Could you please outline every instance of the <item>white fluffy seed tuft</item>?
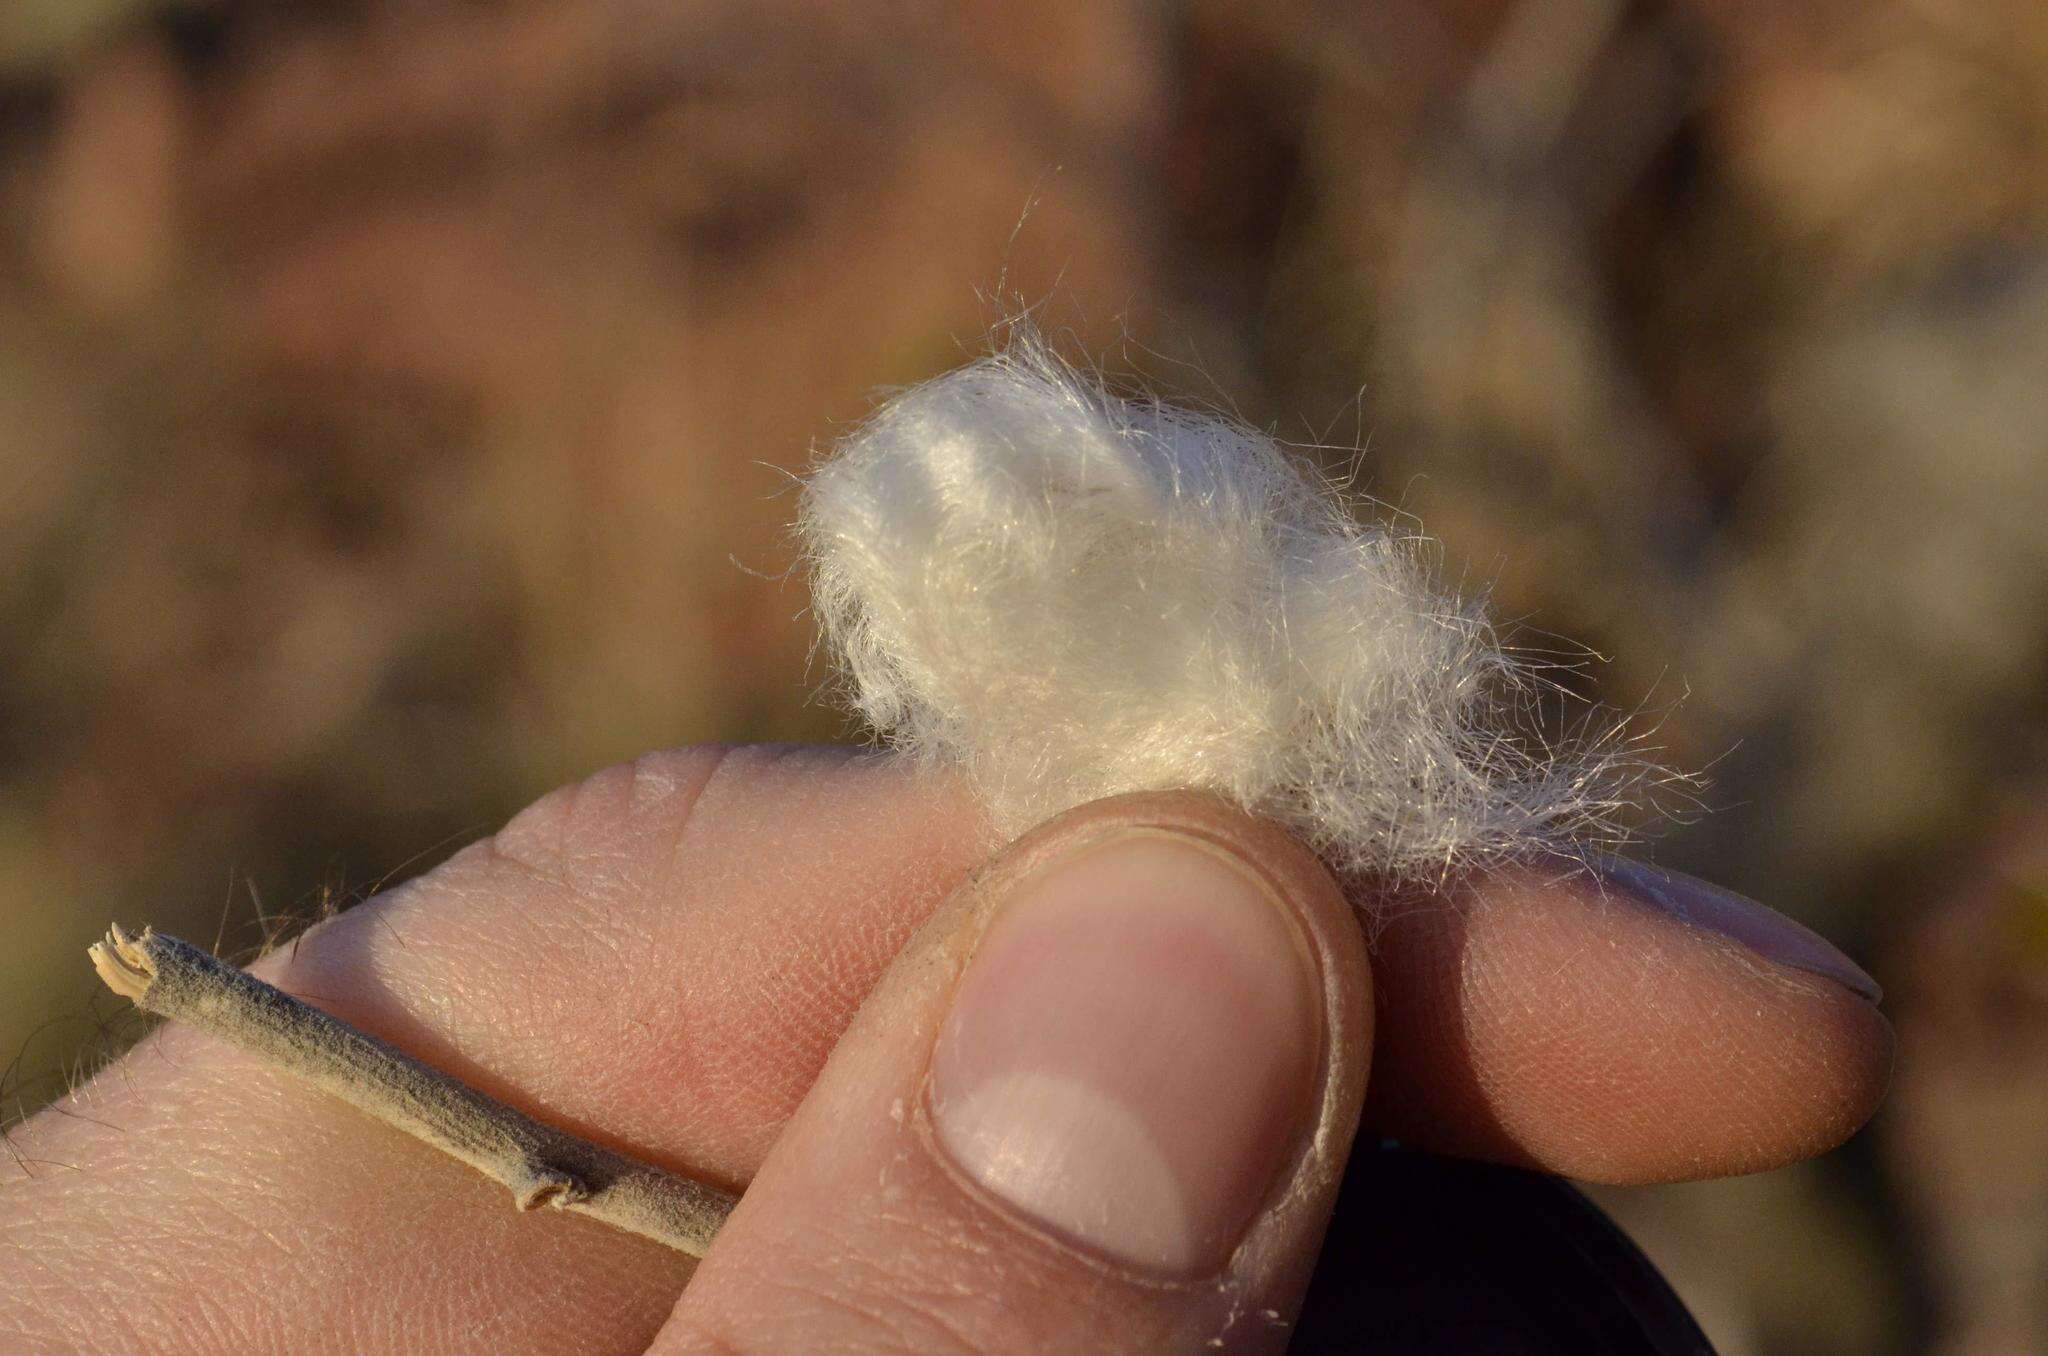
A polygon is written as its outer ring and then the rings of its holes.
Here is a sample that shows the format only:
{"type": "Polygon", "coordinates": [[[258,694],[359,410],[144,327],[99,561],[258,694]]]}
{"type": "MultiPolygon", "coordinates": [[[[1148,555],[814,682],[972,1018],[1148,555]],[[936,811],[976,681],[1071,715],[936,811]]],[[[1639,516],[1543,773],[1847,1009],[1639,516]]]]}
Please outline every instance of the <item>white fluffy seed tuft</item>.
{"type": "Polygon", "coordinates": [[[1541,669],[1503,649],[1481,605],[1461,601],[1436,584],[1427,540],[1358,521],[1340,496],[1257,431],[1212,416],[1113,396],[1024,336],[994,355],[892,397],[813,471],[799,516],[823,635],[844,666],[855,708],[890,745],[965,773],[1005,836],[1089,799],[1135,790],[1202,788],[1285,824],[1336,867],[1401,880],[1432,879],[1483,860],[1614,837],[1649,770],[1612,728],[1551,745],[1533,735],[1541,669]]]}

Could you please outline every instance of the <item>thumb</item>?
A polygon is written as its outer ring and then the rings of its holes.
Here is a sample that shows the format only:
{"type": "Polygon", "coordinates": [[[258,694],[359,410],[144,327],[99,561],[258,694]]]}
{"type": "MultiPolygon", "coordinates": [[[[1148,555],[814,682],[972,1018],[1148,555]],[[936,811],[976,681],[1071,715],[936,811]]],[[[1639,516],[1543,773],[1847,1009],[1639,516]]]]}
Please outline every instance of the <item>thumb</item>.
{"type": "Polygon", "coordinates": [[[870,996],[694,1278],[652,1350],[947,1350],[1275,1349],[1284,1345],[1342,1176],[1366,1081],[1372,1018],[1369,972],[1356,920],[1326,870],[1282,833],[1201,796],[1174,794],[1115,798],[1064,815],[1009,848],[934,915],[870,996]]]}

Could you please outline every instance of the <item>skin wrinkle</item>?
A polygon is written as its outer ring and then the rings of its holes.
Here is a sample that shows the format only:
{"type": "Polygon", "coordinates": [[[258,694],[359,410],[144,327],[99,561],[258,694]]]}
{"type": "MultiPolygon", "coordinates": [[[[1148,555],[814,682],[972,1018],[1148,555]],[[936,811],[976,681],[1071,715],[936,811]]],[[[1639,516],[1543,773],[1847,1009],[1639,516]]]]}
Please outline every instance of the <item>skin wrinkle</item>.
{"type": "Polygon", "coordinates": [[[491,854],[528,867],[545,883],[566,883],[623,833],[618,826],[642,821],[647,810],[673,821],[678,849],[700,804],[734,750],[733,746],[716,745],[690,749],[680,757],[673,753],[648,753],[551,792],[518,814],[487,841],[491,854]],[[648,801],[641,798],[653,766],[662,765],[658,779],[669,787],[665,795],[648,801]]]}
{"type": "MultiPolygon", "coordinates": [[[[861,1253],[855,1247],[841,1259],[845,1265],[832,1271],[826,1284],[820,1285],[816,1276],[788,1277],[775,1287],[786,1296],[785,1303],[806,1308],[817,1304],[851,1321],[854,1326],[843,1333],[848,1349],[911,1353],[925,1349],[905,1331],[900,1313],[892,1308],[879,1308],[874,1302],[872,1289],[859,1289],[848,1295],[839,1283],[848,1271],[862,1263],[861,1253]]],[[[748,1347],[747,1333],[741,1332],[728,1339],[741,1349],[748,1347]]]]}
{"type": "MultiPolygon", "coordinates": [[[[971,1334],[1015,1326],[1020,1315],[1031,1311],[1032,1292],[1046,1296],[1046,1306],[1069,1303],[1073,1284],[1054,1255],[1020,1256],[1002,1222],[985,1217],[939,1229],[923,1218],[880,1214],[861,1220],[813,1222],[834,1234],[821,1242],[813,1233],[786,1241],[785,1255],[805,1259],[802,1266],[779,1272],[754,1271],[749,1278],[762,1286],[762,1305],[786,1304],[794,1311],[807,1311],[820,1299],[828,1310],[860,1318],[868,1331],[886,1333],[897,1341],[881,1349],[917,1353],[935,1350],[987,1351],[987,1344],[974,1341],[971,1334]],[[955,1284],[938,1293],[925,1277],[958,1271],[942,1259],[962,1255],[1002,1258],[1000,1285],[955,1284]],[[909,1226],[904,1237],[916,1243],[883,1262],[875,1258],[866,1232],[879,1223],[909,1226]],[[888,1310],[877,1312],[873,1297],[880,1293],[892,1297],[888,1310]],[[934,1334],[950,1339],[944,1348],[932,1345],[934,1334]],[[914,1319],[920,1324],[914,1331],[904,1325],[914,1319]]],[[[864,1342],[847,1337],[847,1348],[867,1349],[864,1342]]],[[[695,1350],[695,1329],[690,1342],[672,1350],[695,1350]]],[[[1090,1276],[1089,1287],[1099,1287],[1100,1279],[1090,1276]]]]}
{"type": "MultiPolygon", "coordinates": [[[[982,1350],[973,1339],[971,1326],[955,1315],[963,1300],[977,1297],[960,1286],[934,1287],[925,1275],[876,1257],[872,1248],[863,1247],[857,1239],[846,1258],[848,1265],[833,1271],[843,1305],[853,1305],[847,1291],[869,1298],[864,1307],[873,1325],[896,1335],[897,1349],[907,1353],[955,1351],[970,1354],[982,1350]],[[875,1303],[874,1296],[888,1296],[887,1306],[875,1303]]],[[[922,1230],[942,1247],[958,1244],[952,1231],[932,1231],[921,1221],[911,1227],[922,1230]]]]}

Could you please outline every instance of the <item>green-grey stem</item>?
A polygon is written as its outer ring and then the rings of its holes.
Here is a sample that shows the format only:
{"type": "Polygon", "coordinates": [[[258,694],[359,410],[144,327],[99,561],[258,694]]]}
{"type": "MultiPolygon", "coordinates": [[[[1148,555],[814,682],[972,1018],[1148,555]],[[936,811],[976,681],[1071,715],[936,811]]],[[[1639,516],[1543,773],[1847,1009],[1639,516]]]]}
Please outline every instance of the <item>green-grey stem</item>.
{"type": "Polygon", "coordinates": [[[88,953],[106,985],[154,1015],[184,1022],[251,1053],[474,1167],[511,1190],[521,1211],[544,1205],[578,1212],[701,1258],[738,1199],[729,1192],[687,1179],[552,1128],[182,940],[147,929],[137,938],[117,926],[88,953]]]}

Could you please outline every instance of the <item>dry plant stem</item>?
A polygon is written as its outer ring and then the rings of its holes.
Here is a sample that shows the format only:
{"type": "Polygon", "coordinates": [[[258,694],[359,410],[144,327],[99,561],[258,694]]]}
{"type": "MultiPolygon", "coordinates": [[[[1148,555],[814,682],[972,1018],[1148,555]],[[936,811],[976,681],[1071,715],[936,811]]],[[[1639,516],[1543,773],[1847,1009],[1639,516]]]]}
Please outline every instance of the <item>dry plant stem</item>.
{"type": "Polygon", "coordinates": [[[731,1193],[681,1177],[551,1128],[332,1016],[234,968],[184,941],[146,929],[136,938],[117,926],[88,953],[106,985],[154,1015],[187,1023],[265,1060],[474,1167],[511,1190],[521,1211],[544,1205],[578,1212],[700,1258],[737,1200],[731,1193]]]}

